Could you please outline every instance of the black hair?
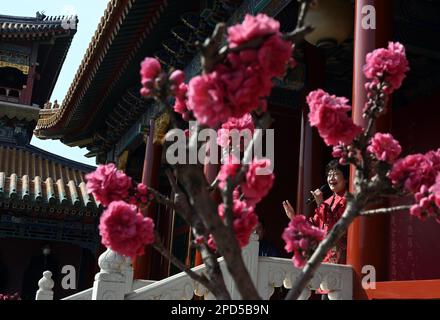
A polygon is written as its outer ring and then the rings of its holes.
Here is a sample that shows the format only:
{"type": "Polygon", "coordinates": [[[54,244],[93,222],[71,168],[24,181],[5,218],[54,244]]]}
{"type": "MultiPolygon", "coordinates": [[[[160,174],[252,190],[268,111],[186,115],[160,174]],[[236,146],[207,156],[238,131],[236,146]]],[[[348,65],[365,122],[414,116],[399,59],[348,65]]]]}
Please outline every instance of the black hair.
{"type": "Polygon", "coordinates": [[[348,165],[344,166],[341,165],[338,160],[334,159],[327,164],[325,173],[327,177],[328,175],[328,173],[332,170],[339,170],[342,174],[344,178],[348,183],[349,179],[349,167],[348,165]]]}

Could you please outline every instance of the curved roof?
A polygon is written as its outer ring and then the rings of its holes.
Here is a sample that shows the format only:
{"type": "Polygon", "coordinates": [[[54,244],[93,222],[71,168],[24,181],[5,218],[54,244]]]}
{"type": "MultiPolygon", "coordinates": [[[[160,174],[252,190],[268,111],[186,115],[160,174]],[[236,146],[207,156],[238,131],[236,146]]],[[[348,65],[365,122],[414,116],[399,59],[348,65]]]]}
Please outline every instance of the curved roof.
{"type": "Polygon", "coordinates": [[[20,146],[0,144],[0,207],[6,208],[35,211],[46,211],[60,214],[64,213],[86,215],[95,215],[101,210],[92,195],[87,194],[85,179],[87,173],[93,171],[94,167],[78,163],[50,153],[30,145],[20,146]]]}
{"type": "Polygon", "coordinates": [[[76,26],[78,21],[77,16],[47,16],[37,13],[37,17],[24,17],[5,15],[0,15],[0,38],[5,39],[17,38],[24,39],[41,39],[54,36],[55,35],[66,34],[70,34],[71,30],[76,30],[76,26]]]}
{"type": "Polygon", "coordinates": [[[52,93],[73,38],[77,30],[77,26],[78,20],[77,16],[46,16],[37,12],[36,17],[23,17],[4,15],[0,15],[0,47],[7,50],[15,44],[22,46],[23,41],[32,41],[33,44],[38,44],[38,51],[36,72],[40,75],[39,81],[35,81],[33,89],[32,102],[41,106],[47,101],[52,93]]]}
{"type": "MultiPolygon", "coordinates": [[[[41,138],[49,137],[53,138],[62,135],[73,126],[85,126],[83,119],[78,122],[82,110],[78,111],[80,105],[88,98],[99,99],[111,91],[111,86],[103,82],[109,79],[118,78],[140,46],[141,42],[145,39],[169,2],[165,0],[149,0],[145,1],[123,0],[111,0],[108,5],[93,37],[72,83],[60,107],[56,110],[41,113],[34,133],[41,138]],[[132,14],[130,23],[123,23],[135,3],[139,9],[136,14],[132,14]],[[108,54],[110,46],[112,46],[112,53],[108,54]],[[94,85],[97,90],[90,90],[94,85]],[[119,29],[124,29],[122,34],[119,29]],[[97,74],[102,76],[96,78],[97,74]]],[[[99,108],[95,104],[89,103],[91,113],[99,108]]],[[[92,113],[87,117],[92,119],[92,113]]]]}

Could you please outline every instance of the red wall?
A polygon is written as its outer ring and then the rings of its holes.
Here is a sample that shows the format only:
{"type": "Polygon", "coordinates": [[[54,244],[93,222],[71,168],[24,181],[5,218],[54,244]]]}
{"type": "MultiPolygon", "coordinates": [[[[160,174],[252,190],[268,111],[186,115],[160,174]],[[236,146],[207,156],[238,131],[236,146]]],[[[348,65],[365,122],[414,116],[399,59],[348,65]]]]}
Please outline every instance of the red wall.
{"type": "MultiPolygon", "coordinates": [[[[407,213],[400,213],[392,216],[390,226],[389,269],[390,280],[417,280],[440,279],[440,225],[432,220],[423,222],[416,218],[412,217],[407,213]]],[[[405,155],[415,153],[424,153],[432,149],[440,149],[440,94],[438,89],[436,94],[419,100],[404,107],[398,107],[393,110],[393,134],[401,144],[405,155]]],[[[408,199],[410,204],[413,199],[408,199]]]]}
{"type": "Polygon", "coordinates": [[[274,157],[275,163],[274,167],[275,183],[268,196],[261,201],[257,207],[257,213],[265,225],[265,236],[279,251],[283,256],[288,257],[284,249],[284,243],[281,236],[289,221],[284,211],[282,204],[283,200],[288,200],[295,206],[297,188],[298,174],[299,148],[301,129],[301,125],[299,112],[285,108],[277,108],[271,106],[271,114],[274,120],[273,124],[275,139],[274,157]]]}

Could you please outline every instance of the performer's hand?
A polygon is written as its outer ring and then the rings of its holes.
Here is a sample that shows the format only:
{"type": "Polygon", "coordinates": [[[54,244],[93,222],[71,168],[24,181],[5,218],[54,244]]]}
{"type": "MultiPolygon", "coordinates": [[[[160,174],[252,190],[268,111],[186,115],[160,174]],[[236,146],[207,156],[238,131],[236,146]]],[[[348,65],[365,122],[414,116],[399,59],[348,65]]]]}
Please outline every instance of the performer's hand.
{"type": "Polygon", "coordinates": [[[314,197],[316,202],[317,206],[320,206],[322,204],[323,200],[323,194],[321,190],[319,189],[314,190],[316,191],[311,191],[312,196],[314,197]]]}
{"type": "Polygon", "coordinates": [[[283,206],[287,216],[291,219],[296,215],[295,211],[288,200],[287,200],[283,202],[283,206]]]}

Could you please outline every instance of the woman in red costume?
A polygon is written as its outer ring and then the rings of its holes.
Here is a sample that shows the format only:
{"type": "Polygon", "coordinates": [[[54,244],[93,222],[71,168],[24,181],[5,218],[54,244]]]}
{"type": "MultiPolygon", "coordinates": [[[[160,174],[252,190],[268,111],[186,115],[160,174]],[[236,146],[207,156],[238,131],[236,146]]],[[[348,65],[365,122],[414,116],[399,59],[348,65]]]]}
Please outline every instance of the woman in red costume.
{"type": "MultiPolygon", "coordinates": [[[[333,194],[328,199],[324,200],[322,191],[318,189],[311,192],[315,200],[317,205],[314,216],[309,218],[309,221],[314,225],[327,232],[329,232],[340,218],[344,212],[346,207],[346,201],[345,196],[348,177],[348,167],[340,166],[337,160],[333,160],[327,165],[326,170],[327,182],[333,194]]],[[[346,233],[338,242],[336,246],[329,251],[323,262],[337,264],[346,264],[346,256],[347,238],[346,233]]],[[[293,217],[296,214],[293,208],[287,200],[283,202],[284,209],[289,218],[293,217]]]]}

